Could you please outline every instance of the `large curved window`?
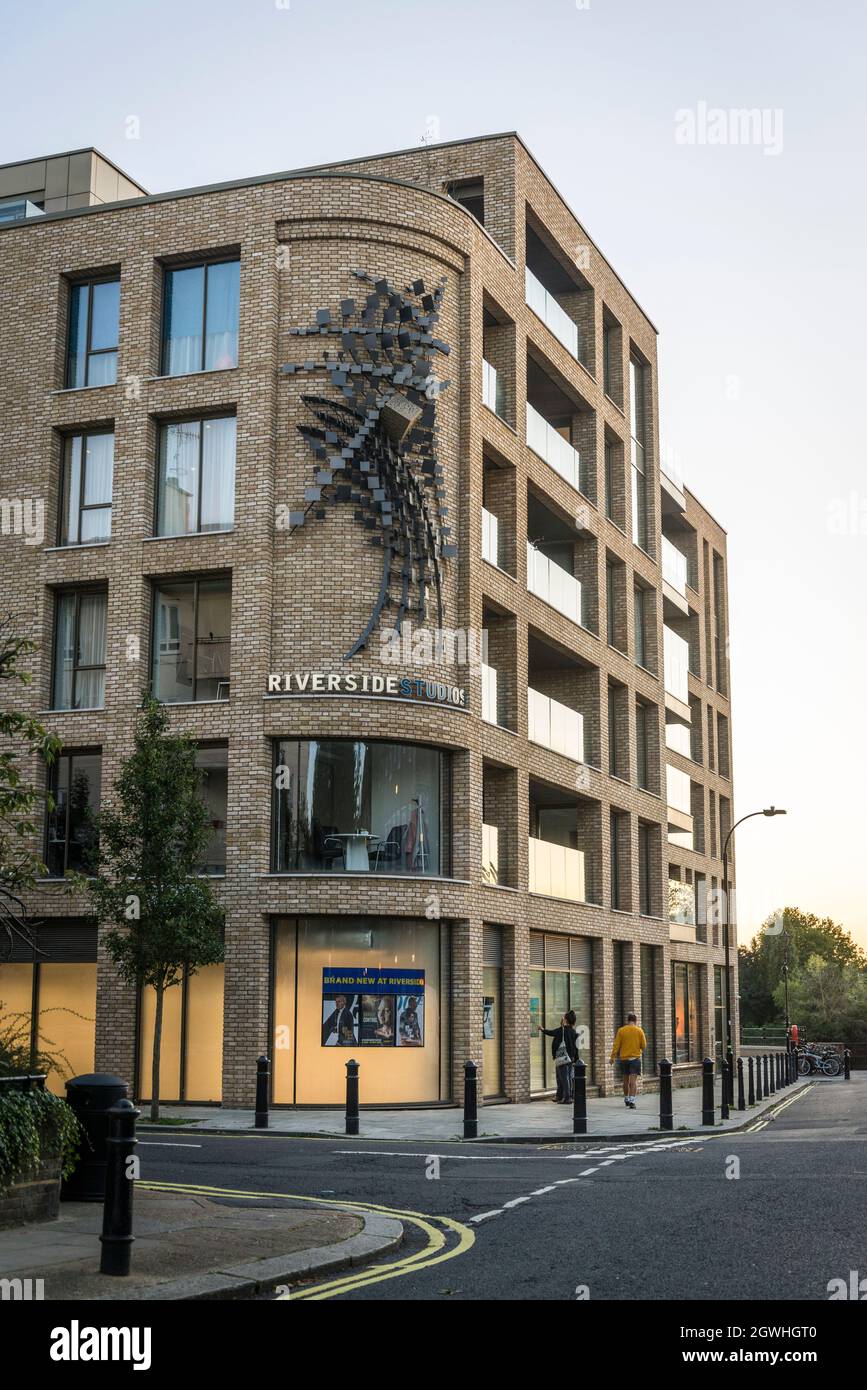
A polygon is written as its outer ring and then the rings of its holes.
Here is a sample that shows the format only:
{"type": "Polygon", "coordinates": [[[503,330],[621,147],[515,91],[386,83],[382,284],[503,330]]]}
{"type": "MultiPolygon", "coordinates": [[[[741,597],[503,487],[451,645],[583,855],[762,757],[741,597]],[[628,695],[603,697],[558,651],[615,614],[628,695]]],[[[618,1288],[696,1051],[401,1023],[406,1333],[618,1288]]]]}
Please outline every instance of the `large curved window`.
{"type": "Polygon", "coordinates": [[[366,872],[402,875],[440,875],[448,872],[447,839],[445,828],[447,757],[436,749],[417,745],[345,741],[283,741],[276,744],[274,867],[276,872],[366,872]]]}

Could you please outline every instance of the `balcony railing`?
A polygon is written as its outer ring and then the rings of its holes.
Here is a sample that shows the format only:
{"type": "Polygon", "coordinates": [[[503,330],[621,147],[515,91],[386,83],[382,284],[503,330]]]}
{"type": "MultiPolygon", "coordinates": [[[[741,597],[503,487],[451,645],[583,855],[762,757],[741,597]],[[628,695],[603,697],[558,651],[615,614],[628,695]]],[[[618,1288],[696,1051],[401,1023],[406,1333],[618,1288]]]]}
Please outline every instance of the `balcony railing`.
{"type": "Polygon", "coordinates": [[[535,893],[582,902],[585,898],[585,857],[583,852],[529,836],[529,891],[535,893]]]}
{"type": "Polygon", "coordinates": [[[499,566],[499,550],[498,517],[483,507],[482,512],[482,551],[484,560],[495,566],[499,566]]]}
{"type": "Polygon", "coordinates": [[[584,762],[583,715],[528,686],[528,739],[578,762],[584,762]]]}
{"type": "Polygon", "coordinates": [[[688,774],[668,764],[666,771],[667,805],[682,814],[688,816],[692,815],[691,798],[691,780],[688,774]]]}
{"type": "Polygon", "coordinates": [[[525,267],[525,293],[526,303],[542,319],[552,332],[574,357],[578,360],[578,328],[576,324],[562,308],[555,298],[529,269],[525,267]]]}
{"type": "Polygon", "coordinates": [[[688,672],[689,666],[689,644],[672,629],[664,624],[663,628],[664,644],[664,676],[665,690],[683,704],[688,704],[689,700],[688,672]]]}
{"type": "Polygon", "coordinates": [[[501,418],[504,414],[503,395],[503,383],[497,371],[490,363],[483,359],[483,403],[501,418]]]}
{"type": "Polygon", "coordinates": [[[685,596],[688,570],[688,564],[687,557],[663,534],[661,551],[662,571],[663,579],[680,594],[685,596]]]}
{"type": "Polygon", "coordinates": [[[482,682],[482,717],[485,721],[496,725],[498,721],[498,673],[496,669],[482,662],[481,668],[482,682]]]}
{"type": "Polygon", "coordinates": [[[526,407],[526,444],[553,468],[562,477],[578,490],[580,479],[580,462],[579,453],[571,445],[528,401],[526,407]]]}
{"type": "Polygon", "coordinates": [[[547,557],[532,544],[528,542],[527,551],[528,589],[578,624],[582,623],[582,592],[580,582],[555,562],[547,557]]]}
{"type": "Polygon", "coordinates": [[[498,828],[482,823],[482,875],[485,882],[491,884],[497,884],[499,880],[498,828]]]}

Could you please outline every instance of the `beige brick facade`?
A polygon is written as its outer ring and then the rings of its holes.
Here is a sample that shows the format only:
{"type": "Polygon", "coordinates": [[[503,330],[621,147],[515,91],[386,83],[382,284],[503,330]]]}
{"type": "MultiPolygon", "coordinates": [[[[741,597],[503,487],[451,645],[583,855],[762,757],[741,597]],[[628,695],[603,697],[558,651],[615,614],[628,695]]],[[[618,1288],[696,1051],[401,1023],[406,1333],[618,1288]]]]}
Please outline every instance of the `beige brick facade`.
{"type": "MultiPolygon", "coordinates": [[[[45,544],[4,533],[0,559],[4,611],[39,644],[21,700],[71,747],[102,750],[102,796],[110,796],[149,670],[153,579],[231,574],[231,693],[229,701],[172,706],[172,728],[228,745],[227,865],[217,889],[227,911],[222,1102],[251,1104],[257,1054],[270,1051],[271,924],[277,917],[429,918],[433,891],[450,955],[449,1063],[452,1096],[459,1097],[464,1060],[482,1055],[483,925],[502,928],[502,1069],[504,1094],[517,1101],[530,1096],[530,932],[593,939],[592,1059],[596,1082],[607,1093],[616,1082],[607,1059],[616,1019],[612,942],[626,942],[622,1005],[642,1012],[640,945],[652,946],[658,1056],[672,1055],[671,961],[698,965],[701,984],[697,1058],[714,1049],[714,970],[723,960],[720,926],[669,926],[668,877],[720,887],[720,843],[732,816],[725,533],[692,496],[661,478],[658,442],[656,331],[517,137],[505,135],[378,157],[343,166],[57,214],[2,228],[4,497],[45,501],[45,544]],[[458,557],[443,563],[446,626],[489,631],[489,661],[501,672],[500,728],[482,720],[480,674],[440,667],[419,672],[469,689],[469,712],[385,699],[266,697],[269,672],[344,670],[343,653],[369,614],[379,580],[366,534],[344,506],[290,533],[275,526],[276,507],[299,508],[312,475],[310,452],[298,432],[308,380],[280,375],[280,365],[318,354],[318,346],[288,333],[359,290],[354,269],[404,283],[448,281],[438,331],[452,349],[437,371],[452,384],[438,399],[439,455],[458,557]],[[333,737],[433,744],[451,760],[450,873],[444,879],[271,872],[273,740],[333,737]],[[223,410],[238,415],[234,527],[226,533],[154,539],[158,421],[223,410]],[[186,376],[159,376],[163,265],[220,250],[241,258],[238,367],[186,376]],[[104,709],[50,711],[55,591],[96,582],[109,590],[104,709]],[[101,546],[57,547],[61,438],[76,428],[112,425],[116,434],[112,538],[101,546]],[[119,361],[116,386],[63,390],[69,278],[120,269],[119,361]],[[545,806],[573,798],[587,875],[584,903],[529,892],[528,827],[540,796],[545,806]],[[566,527],[585,604],[583,626],[527,590],[527,541],[542,516],[557,537],[566,527]],[[555,391],[572,406],[568,435],[581,454],[581,492],[524,443],[527,391],[555,391]],[[557,298],[580,332],[580,361],[526,303],[524,270],[527,226],[575,287],[557,298]],[[666,747],[662,625],[666,614],[690,647],[691,757],[666,747]],[[646,365],[647,544],[639,549],[629,530],[630,352],[646,365]],[[585,764],[528,740],[527,684],[584,714],[585,764]],[[665,764],[687,773],[702,848],[685,849],[668,841],[665,764]],[[500,826],[501,883],[487,884],[482,876],[483,799],[500,826]],[[668,593],[660,566],[664,530],[689,559],[688,581],[681,595],[668,593]],[[612,908],[610,809],[622,812],[621,909],[612,908]],[[482,180],[485,226],[445,192],[448,185],[482,180]],[[482,403],[485,353],[493,355],[504,385],[502,418],[482,403]],[[648,786],[636,777],[636,702],[648,706],[648,786]],[[646,667],[635,663],[634,594],[637,583],[647,595],[646,667]],[[482,506],[500,519],[500,568],[482,559],[482,506]],[[615,646],[608,643],[606,560],[615,564],[615,646]],[[617,690],[619,759],[611,760],[608,683],[617,690]],[[603,382],[603,318],[616,322],[608,389],[603,382]],[[645,825],[650,879],[642,912],[639,825],[645,825]],[[606,515],[606,442],[611,446],[610,501],[606,515]]],[[[135,1001],[100,957],[95,1066],[134,1076],[135,1001]]],[[[28,905],[47,920],[79,917],[87,906],[60,883],[42,883],[28,905]]],[[[389,673],[374,642],[349,663],[353,671],[389,673]]],[[[693,1081],[696,1066],[684,1063],[675,1078],[693,1081]]]]}

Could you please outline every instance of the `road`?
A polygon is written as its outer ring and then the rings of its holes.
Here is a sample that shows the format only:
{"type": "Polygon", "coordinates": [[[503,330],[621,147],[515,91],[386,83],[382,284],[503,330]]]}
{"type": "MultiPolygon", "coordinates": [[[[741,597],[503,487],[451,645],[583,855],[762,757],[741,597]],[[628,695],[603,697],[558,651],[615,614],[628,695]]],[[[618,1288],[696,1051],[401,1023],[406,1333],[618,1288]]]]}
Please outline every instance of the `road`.
{"type": "Polygon", "coordinates": [[[854,1073],[851,1082],[825,1081],[782,1101],[775,1118],[746,1133],[678,1139],[676,1134],[651,1144],[425,1145],[358,1139],[309,1139],[181,1132],[141,1133],[142,1181],[213,1190],[225,1201],[278,1200],[350,1203],[403,1216],[408,1234],[402,1249],[372,1266],[291,1290],[294,1300],[596,1300],[829,1299],[828,1283],[859,1270],[867,1294],[867,1073],[854,1073]]]}

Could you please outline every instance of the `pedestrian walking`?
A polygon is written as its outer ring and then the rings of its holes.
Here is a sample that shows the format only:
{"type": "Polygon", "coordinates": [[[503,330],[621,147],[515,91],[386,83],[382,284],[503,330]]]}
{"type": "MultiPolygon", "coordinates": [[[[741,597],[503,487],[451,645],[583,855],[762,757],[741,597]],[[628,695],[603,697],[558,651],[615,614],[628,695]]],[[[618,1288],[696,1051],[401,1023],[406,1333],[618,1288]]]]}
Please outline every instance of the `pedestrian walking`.
{"type": "Polygon", "coordinates": [[[573,1010],[568,1010],[562,1017],[559,1027],[551,1030],[540,1027],[539,1031],[552,1039],[551,1052],[554,1059],[557,1089],[554,1099],[555,1103],[572,1104],[572,1086],[573,1064],[578,1057],[577,1033],[575,1029],[576,1015],[573,1010]]]}
{"type": "Polygon", "coordinates": [[[646,1036],[637,1022],[636,1013],[628,1013],[626,1024],[619,1028],[615,1037],[610,1059],[612,1064],[619,1052],[623,1085],[624,1103],[629,1108],[635,1109],[638,1077],[641,1070],[641,1056],[647,1045],[646,1036]]]}

